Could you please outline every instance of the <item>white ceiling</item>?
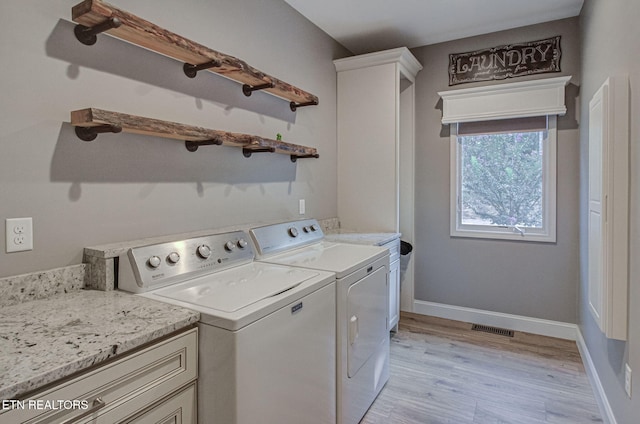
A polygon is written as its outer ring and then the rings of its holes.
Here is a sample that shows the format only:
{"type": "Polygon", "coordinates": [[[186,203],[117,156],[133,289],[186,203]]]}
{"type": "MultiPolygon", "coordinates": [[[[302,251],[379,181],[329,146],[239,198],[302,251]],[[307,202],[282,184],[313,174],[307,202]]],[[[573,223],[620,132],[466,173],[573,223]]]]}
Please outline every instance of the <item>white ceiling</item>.
{"type": "Polygon", "coordinates": [[[307,18],[355,54],[359,54],[405,46],[411,48],[482,34],[544,22],[576,16],[580,13],[584,0],[320,0],[284,0],[307,18]]]}

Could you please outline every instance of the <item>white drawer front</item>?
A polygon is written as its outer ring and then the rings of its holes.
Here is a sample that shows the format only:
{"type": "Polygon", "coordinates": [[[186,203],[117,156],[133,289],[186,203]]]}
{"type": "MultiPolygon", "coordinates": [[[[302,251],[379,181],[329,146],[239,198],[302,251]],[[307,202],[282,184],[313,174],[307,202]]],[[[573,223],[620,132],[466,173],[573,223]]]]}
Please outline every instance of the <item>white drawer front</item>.
{"type": "Polygon", "coordinates": [[[196,405],[196,385],[194,383],[175,395],[130,420],[125,421],[126,424],[194,424],[197,422],[196,417],[197,406],[196,405]]]}
{"type": "Polygon", "coordinates": [[[195,328],[135,353],[92,370],[69,381],[64,382],[24,400],[26,408],[12,410],[0,415],[0,421],[7,424],[22,423],[29,424],[62,423],[67,422],[82,423],[86,422],[112,424],[132,415],[151,405],[158,400],[197,378],[197,329],[195,328]],[[43,409],[47,401],[57,405],[61,401],[75,401],[86,402],[89,408],[63,409],[43,409]],[[31,407],[35,402],[40,402],[39,407],[31,407]],[[95,411],[86,416],[88,410],[95,411]]]}

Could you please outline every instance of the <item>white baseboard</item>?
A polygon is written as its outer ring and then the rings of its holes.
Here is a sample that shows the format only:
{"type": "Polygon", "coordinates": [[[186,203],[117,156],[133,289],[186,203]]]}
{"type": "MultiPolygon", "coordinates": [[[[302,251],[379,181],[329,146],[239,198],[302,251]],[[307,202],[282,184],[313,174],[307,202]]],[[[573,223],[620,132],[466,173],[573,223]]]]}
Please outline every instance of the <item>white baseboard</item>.
{"type": "Polygon", "coordinates": [[[495,312],[470,308],[417,300],[415,300],[413,311],[415,313],[448,319],[480,324],[536,334],[570,340],[576,340],[578,326],[574,324],[516,315],[495,312]]]}
{"type": "Polygon", "coordinates": [[[592,387],[594,390],[594,394],[604,420],[605,424],[617,424],[616,420],[609,402],[587,347],[585,341],[579,328],[576,330],[577,338],[576,342],[588,377],[592,387]]]}

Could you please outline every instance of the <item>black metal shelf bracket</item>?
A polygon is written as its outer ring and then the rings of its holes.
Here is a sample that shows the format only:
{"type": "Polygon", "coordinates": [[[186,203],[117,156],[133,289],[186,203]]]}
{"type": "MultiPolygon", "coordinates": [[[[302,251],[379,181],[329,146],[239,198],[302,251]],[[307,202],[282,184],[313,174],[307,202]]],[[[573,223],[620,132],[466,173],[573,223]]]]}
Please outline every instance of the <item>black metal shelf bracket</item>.
{"type": "Polygon", "coordinates": [[[204,145],[222,145],[223,141],[219,138],[214,138],[214,139],[195,141],[185,140],[185,145],[186,149],[190,152],[194,152],[197,151],[199,146],[204,145]]]}
{"type": "Polygon", "coordinates": [[[307,102],[301,103],[290,102],[290,107],[291,111],[295,112],[297,109],[297,108],[309,106],[313,106],[318,105],[318,101],[311,101],[307,102]]]}
{"type": "Polygon", "coordinates": [[[259,153],[266,152],[271,153],[275,152],[275,148],[273,147],[258,148],[254,149],[248,148],[244,147],[246,148],[243,148],[243,155],[248,158],[252,156],[252,153],[259,153]]]}
{"type": "Polygon", "coordinates": [[[96,139],[99,133],[119,133],[122,131],[122,127],[115,125],[104,124],[106,125],[95,126],[91,127],[84,127],[76,126],[75,131],[76,135],[82,140],[87,142],[92,141],[96,139]]]}
{"type": "Polygon", "coordinates": [[[251,86],[247,84],[243,84],[242,89],[244,95],[248,97],[251,96],[252,92],[269,88],[272,88],[276,85],[272,82],[268,82],[270,83],[260,84],[262,85],[251,86]]]}
{"type": "Polygon", "coordinates": [[[88,27],[79,24],[75,26],[74,33],[77,39],[82,43],[86,45],[94,45],[97,40],[97,34],[104,32],[108,30],[120,27],[122,23],[120,19],[116,17],[113,17],[99,24],[92,27],[88,27]]]}
{"type": "Polygon", "coordinates": [[[291,162],[297,162],[297,159],[312,158],[319,158],[319,154],[311,154],[309,155],[290,155],[290,158],[291,162]]]}
{"type": "Polygon", "coordinates": [[[190,78],[195,78],[195,77],[199,71],[216,67],[222,66],[222,61],[215,59],[208,62],[202,64],[196,65],[185,63],[183,67],[183,70],[186,76],[190,78]]]}

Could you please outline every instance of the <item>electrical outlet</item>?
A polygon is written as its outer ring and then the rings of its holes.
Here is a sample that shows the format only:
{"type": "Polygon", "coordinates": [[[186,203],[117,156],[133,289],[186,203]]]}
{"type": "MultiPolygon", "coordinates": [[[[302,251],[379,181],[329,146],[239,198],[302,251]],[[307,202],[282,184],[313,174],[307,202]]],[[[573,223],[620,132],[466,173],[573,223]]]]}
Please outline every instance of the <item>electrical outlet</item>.
{"type": "Polygon", "coordinates": [[[299,199],[299,213],[300,215],[304,215],[306,211],[306,208],[305,199],[299,199]]]}
{"type": "Polygon", "coordinates": [[[32,217],[26,218],[16,218],[6,219],[6,253],[33,250],[33,234],[32,217]]]}
{"type": "Polygon", "coordinates": [[[625,390],[629,398],[631,398],[631,390],[632,384],[631,386],[632,380],[632,371],[629,365],[625,363],[625,390]]]}

